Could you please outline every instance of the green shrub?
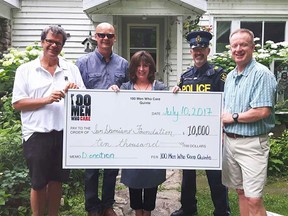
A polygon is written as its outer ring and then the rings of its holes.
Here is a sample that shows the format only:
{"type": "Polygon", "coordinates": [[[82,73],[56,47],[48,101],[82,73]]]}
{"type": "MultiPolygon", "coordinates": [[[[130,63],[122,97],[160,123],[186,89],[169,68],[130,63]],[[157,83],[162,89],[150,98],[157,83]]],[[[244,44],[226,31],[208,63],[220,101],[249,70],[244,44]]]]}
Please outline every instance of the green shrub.
{"type": "Polygon", "coordinates": [[[7,96],[2,97],[3,106],[0,109],[2,114],[0,122],[0,171],[1,169],[0,178],[0,215],[27,215],[29,212],[29,195],[30,189],[29,182],[28,173],[22,151],[21,132],[21,123],[19,119],[19,113],[15,112],[11,105],[11,93],[7,96]]]}
{"type": "MultiPolygon", "coordinates": [[[[71,210],[69,209],[75,208],[75,204],[76,206],[79,198],[75,197],[78,193],[79,194],[83,193],[83,197],[84,195],[84,170],[80,169],[72,169],[70,173],[70,179],[68,183],[63,185],[63,200],[64,198],[62,205],[63,206],[62,209],[71,210]]],[[[83,200],[81,203],[83,204],[83,200]]],[[[84,210],[84,209],[85,208],[81,209],[84,210]]]]}
{"type": "Polygon", "coordinates": [[[1,183],[0,190],[1,196],[0,194],[0,199],[2,199],[2,202],[0,206],[0,215],[28,215],[30,212],[30,203],[29,198],[30,196],[28,172],[27,170],[20,167],[17,167],[12,170],[6,170],[1,174],[0,179],[1,183]]]}
{"type": "Polygon", "coordinates": [[[26,47],[25,51],[19,51],[18,49],[12,48],[9,49],[7,54],[3,54],[3,58],[0,61],[0,84],[1,82],[0,91],[0,97],[4,95],[5,92],[11,93],[12,91],[16,69],[22,64],[30,61],[38,57],[40,53],[41,48],[35,42],[34,46],[30,46],[26,47]]]}
{"type": "Polygon", "coordinates": [[[16,69],[22,64],[37,58],[40,52],[40,48],[36,45],[27,47],[25,51],[19,51],[13,48],[9,49],[9,53],[3,55],[3,57],[0,61],[0,99],[0,168],[1,171],[0,176],[0,215],[6,216],[11,215],[30,215],[30,203],[29,199],[30,195],[30,186],[27,167],[23,156],[21,134],[21,127],[20,114],[12,108],[11,103],[13,86],[16,69]]]}
{"type": "Polygon", "coordinates": [[[2,104],[0,108],[0,116],[1,114],[0,123],[0,171],[1,169],[0,178],[0,215],[26,215],[29,211],[29,182],[28,173],[24,160],[22,152],[21,135],[21,125],[19,113],[14,110],[11,105],[11,93],[1,98],[2,104]]]}
{"type": "Polygon", "coordinates": [[[281,136],[274,138],[270,138],[270,151],[268,167],[268,174],[272,176],[288,176],[288,169],[287,171],[288,163],[288,150],[287,152],[288,146],[288,129],[286,129],[282,134],[281,136]]]}

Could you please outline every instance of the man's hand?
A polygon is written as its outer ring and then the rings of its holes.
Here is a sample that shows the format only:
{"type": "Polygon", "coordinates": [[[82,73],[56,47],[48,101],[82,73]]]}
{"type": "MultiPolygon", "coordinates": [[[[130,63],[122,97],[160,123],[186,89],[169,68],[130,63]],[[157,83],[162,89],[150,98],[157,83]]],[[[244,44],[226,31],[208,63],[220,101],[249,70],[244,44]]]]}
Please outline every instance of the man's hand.
{"type": "Polygon", "coordinates": [[[63,91],[57,90],[55,91],[54,91],[46,98],[47,100],[47,104],[50,104],[54,102],[58,102],[63,98],[65,97],[65,93],[63,91]]]}
{"type": "Polygon", "coordinates": [[[66,92],[67,94],[68,89],[79,89],[79,87],[74,83],[68,83],[63,90],[65,94],[66,92]]]}
{"type": "Polygon", "coordinates": [[[179,86],[174,86],[172,89],[173,94],[174,93],[177,93],[178,91],[182,91],[181,90],[179,86]]]}
{"type": "Polygon", "coordinates": [[[227,124],[231,124],[234,123],[234,119],[232,118],[232,114],[230,113],[223,113],[221,118],[222,120],[223,125],[227,124]]]}
{"type": "Polygon", "coordinates": [[[118,86],[117,85],[113,85],[109,87],[108,90],[113,90],[115,92],[119,92],[120,90],[118,86]]]}

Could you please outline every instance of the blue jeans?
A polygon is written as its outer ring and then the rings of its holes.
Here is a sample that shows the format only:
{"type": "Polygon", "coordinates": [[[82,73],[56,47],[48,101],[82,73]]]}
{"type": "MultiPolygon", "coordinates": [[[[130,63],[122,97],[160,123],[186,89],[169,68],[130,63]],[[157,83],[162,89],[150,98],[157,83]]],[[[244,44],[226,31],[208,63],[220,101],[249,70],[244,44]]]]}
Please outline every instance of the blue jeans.
{"type": "Polygon", "coordinates": [[[99,169],[89,169],[85,170],[85,210],[89,212],[92,211],[101,211],[107,208],[112,207],[115,201],[114,199],[115,191],[116,178],[118,174],[119,169],[105,169],[104,168],[103,173],[102,196],[101,201],[98,196],[99,173],[99,169]]]}
{"type": "MultiPolygon", "coordinates": [[[[221,175],[221,170],[206,170],[206,174],[207,176],[211,194],[211,196],[214,206],[214,216],[230,216],[230,210],[228,202],[228,189],[222,184],[221,175]]],[[[183,174],[181,190],[181,202],[182,208],[185,213],[192,213],[197,212],[196,186],[196,170],[183,170],[183,174]]]]}

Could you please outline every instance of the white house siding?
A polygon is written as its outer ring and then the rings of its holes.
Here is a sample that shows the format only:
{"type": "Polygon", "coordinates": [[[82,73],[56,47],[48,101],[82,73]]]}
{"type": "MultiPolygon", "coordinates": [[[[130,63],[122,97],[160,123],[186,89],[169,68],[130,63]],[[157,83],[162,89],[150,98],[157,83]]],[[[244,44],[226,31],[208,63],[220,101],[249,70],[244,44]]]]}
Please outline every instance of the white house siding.
{"type": "Polygon", "coordinates": [[[0,0],[0,18],[11,19],[11,14],[12,8],[19,8],[20,6],[19,0],[0,0]]]}
{"type": "Polygon", "coordinates": [[[100,1],[94,0],[83,0],[84,4],[83,5],[85,12],[90,14],[93,20],[93,14],[104,14],[125,15],[129,14],[130,15],[147,15],[170,16],[187,14],[191,15],[197,13],[197,14],[205,12],[206,4],[205,0],[189,1],[169,0],[139,0],[98,0],[100,1]],[[184,3],[188,1],[190,3],[184,3]]]}
{"type": "MultiPolygon", "coordinates": [[[[182,72],[186,71],[189,66],[193,65],[192,57],[190,53],[190,46],[189,44],[183,36],[183,42],[182,46],[183,48],[182,59],[183,57],[182,64],[182,72]]],[[[208,14],[206,13],[207,14],[203,14],[202,18],[200,20],[199,25],[204,26],[208,26],[212,25],[210,20],[208,19],[210,18],[208,14]]],[[[173,76],[170,77],[171,81],[174,82],[175,80],[173,76]]],[[[177,60],[173,58],[172,57],[172,62],[174,62],[177,60]]],[[[179,75],[177,78],[177,81],[179,81],[179,75]]],[[[212,54],[212,53],[213,52],[209,53],[212,54]]],[[[185,20],[185,17],[184,18],[185,20]]]]}
{"type": "Polygon", "coordinates": [[[92,23],[83,11],[82,4],[82,0],[51,0],[47,1],[37,0],[23,0],[21,3],[21,10],[13,10],[12,29],[12,46],[23,49],[28,46],[40,41],[40,35],[43,28],[49,25],[60,25],[71,35],[68,39],[63,49],[65,56],[68,60],[74,60],[85,54],[84,51],[84,45],[81,44],[84,39],[89,36],[89,32],[91,29],[93,34],[94,28],[92,23]]]}
{"type": "Polygon", "coordinates": [[[288,6],[287,8],[288,1],[286,0],[245,0],[238,1],[232,0],[208,0],[207,11],[212,15],[216,15],[224,17],[233,15],[237,18],[237,15],[247,15],[257,17],[259,17],[259,15],[263,15],[272,17],[286,15],[284,16],[288,16],[288,6]]]}
{"type": "MultiPolygon", "coordinates": [[[[171,65],[172,73],[169,73],[168,81],[166,77],[166,81],[168,84],[171,87],[175,85],[179,80],[181,74],[186,71],[188,67],[189,67],[194,64],[193,63],[192,58],[190,52],[190,46],[188,42],[187,43],[186,38],[182,37],[182,57],[181,62],[182,60],[182,65],[180,71],[177,68],[177,62],[180,60],[177,60],[177,22],[174,21],[173,25],[170,26],[171,30],[169,30],[171,35],[171,48],[169,60],[171,65]]],[[[208,14],[204,14],[201,19],[199,23],[199,25],[201,25],[206,26],[211,25],[208,14]]],[[[188,17],[184,16],[183,16],[183,21],[188,17]]],[[[169,22],[172,23],[172,19],[176,19],[175,18],[171,18],[169,22]]],[[[184,32],[182,31],[181,35],[184,35],[184,32]]]]}
{"type": "MultiPolygon", "coordinates": [[[[174,23],[169,27],[168,31],[171,33],[167,33],[170,35],[170,39],[171,45],[170,43],[171,49],[169,55],[169,63],[171,67],[172,72],[168,70],[168,80],[167,78],[167,74],[165,74],[165,78],[166,77],[164,81],[171,87],[175,86],[179,80],[180,76],[192,63],[192,58],[191,58],[189,45],[186,40],[183,36],[184,35],[183,30],[179,33],[177,29],[177,25],[182,25],[182,21],[180,24],[176,21],[172,21],[176,19],[175,17],[171,17],[170,19],[170,23],[174,23]],[[181,35],[181,41],[177,41],[177,34],[181,35]],[[180,54],[178,53],[179,47],[178,49],[179,43],[182,48],[182,50],[180,50],[180,54]]],[[[185,17],[182,18],[185,19],[185,17]]]]}

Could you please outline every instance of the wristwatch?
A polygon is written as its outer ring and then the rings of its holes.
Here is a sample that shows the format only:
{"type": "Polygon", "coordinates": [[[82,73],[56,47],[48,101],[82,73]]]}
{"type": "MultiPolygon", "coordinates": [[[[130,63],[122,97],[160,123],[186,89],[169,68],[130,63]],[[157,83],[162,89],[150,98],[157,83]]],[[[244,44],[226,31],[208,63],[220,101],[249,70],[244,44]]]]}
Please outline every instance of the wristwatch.
{"type": "Polygon", "coordinates": [[[233,112],[232,117],[235,123],[238,123],[238,119],[239,115],[238,113],[234,113],[233,112]]]}

